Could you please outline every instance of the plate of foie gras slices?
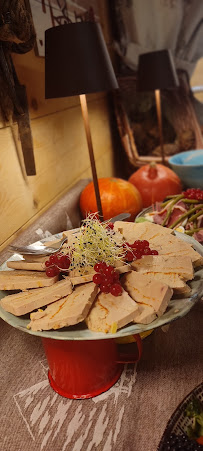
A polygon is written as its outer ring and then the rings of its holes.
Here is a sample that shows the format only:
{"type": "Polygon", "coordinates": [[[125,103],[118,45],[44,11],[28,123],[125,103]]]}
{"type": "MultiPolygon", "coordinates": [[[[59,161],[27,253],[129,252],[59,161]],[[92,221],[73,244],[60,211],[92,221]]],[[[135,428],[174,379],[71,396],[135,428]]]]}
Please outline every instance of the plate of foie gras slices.
{"type": "MultiPolygon", "coordinates": [[[[100,223],[95,216],[89,215],[79,229],[66,231],[50,238],[56,241],[66,235],[67,241],[59,252],[48,257],[37,255],[27,255],[13,254],[0,268],[0,317],[10,325],[29,334],[61,340],[89,340],[118,338],[140,333],[163,326],[186,315],[203,294],[203,247],[192,238],[159,225],[148,222],[136,223],[123,221],[100,223]]],[[[45,246],[51,244],[41,240],[45,246]]]]}

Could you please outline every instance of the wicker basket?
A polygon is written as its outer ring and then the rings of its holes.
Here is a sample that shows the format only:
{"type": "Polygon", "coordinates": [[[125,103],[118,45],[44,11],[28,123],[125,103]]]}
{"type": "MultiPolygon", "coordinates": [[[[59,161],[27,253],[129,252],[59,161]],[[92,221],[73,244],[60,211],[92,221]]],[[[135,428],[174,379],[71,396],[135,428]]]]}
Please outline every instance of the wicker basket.
{"type": "MultiPolygon", "coordinates": [[[[123,148],[128,159],[131,165],[138,168],[148,163],[153,160],[158,163],[162,163],[162,156],[146,155],[139,155],[133,132],[124,102],[123,97],[132,97],[132,93],[136,91],[136,75],[126,75],[124,76],[117,76],[120,89],[114,93],[114,108],[118,130],[123,148]]],[[[185,77],[183,78],[181,73],[180,80],[181,78],[181,85],[179,89],[170,100],[172,106],[174,117],[174,125],[176,124],[179,129],[188,127],[189,122],[194,131],[196,144],[194,148],[203,148],[203,140],[198,121],[192,104],[190,86],[186,82],[185,77]],[[184,119],[187,111],[187,121],[184,119]]],[[[166,164],[168,163],[169,156],[165,156],[166,164]]],[[[176,151],[179,152],[181,148],[176,151]]]]}

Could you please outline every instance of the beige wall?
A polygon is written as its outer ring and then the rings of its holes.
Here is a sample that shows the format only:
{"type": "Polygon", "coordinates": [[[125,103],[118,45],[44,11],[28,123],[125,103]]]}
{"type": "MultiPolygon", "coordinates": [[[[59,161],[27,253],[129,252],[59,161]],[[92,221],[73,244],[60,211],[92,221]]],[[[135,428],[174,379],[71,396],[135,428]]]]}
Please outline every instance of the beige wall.
{"type": "MultiPolygon", "coordinates": [[[[81,112],[79,98],[75,97],[61,99],[45,100],[44,95],[44,58],[36,56],[36,52],[32,51],[24,55],[13,55],[13,60],[21,83],[26,84],[29,105],[37,175],[27,177],[24,170],[21,149],[17,134],[17,129],[15,125],[15,135],[18,141],[17,150],[10,127],[1,125],[0,132],[1,151],[0,170],[1,187],[0,192],[1,225],[0,230],[0,251],[18,234],[39,215],[59,198],[66,191],[81,178],[91,177],[90,164],[81,112]]],[[[88,103],[93,143],[95,152],[96,164],[99,177],[114,175],[112,136],[111,138],[108,103],[105,92],[94,95],[88,95],[88,103]]],[[[101,1],[101,23],[107,43],[110,44],[110,38],[105,1],[101,1]]]]}

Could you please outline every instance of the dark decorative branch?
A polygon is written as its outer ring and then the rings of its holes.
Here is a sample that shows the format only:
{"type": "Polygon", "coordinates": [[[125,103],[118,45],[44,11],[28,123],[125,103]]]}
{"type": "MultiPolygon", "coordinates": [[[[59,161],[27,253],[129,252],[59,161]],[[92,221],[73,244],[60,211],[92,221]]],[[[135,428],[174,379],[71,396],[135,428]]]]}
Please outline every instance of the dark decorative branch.
{"type": "Polygon", "coordinates": [[[81,21],[81,22],[85,21],[83,22],[95,22],[95,16],[94,11],[92,7],[90,7],[89,10],[85,11],[85,13],[79,14],[77,14],[74,10],[75,17],[75,21],[77,22],[81,21]]]}
{"type": "MultiPolygon", "coordinates": [[[[49,7],[52,24],[53,26],[57,25],[61,25],[65,24],[72,23],[72,21],[69,16],[67,7],[66,0],[57,0],[57,4],[58,8],[55,8],[51,6],[50,0],[48,0],[49,7]],[[57,16],[58,9],[60,9],[61,14],[57,16]]],[[[92,7],[91,6],[88,10],[83,13],[79,14],[75,11],[74,10],[75,22],[95,22],[95,16],[94,11],[92,7]]],[[[42,8],[43,13],[46,13],[46,7],[45,0],[41,0],[42,8]]]]}

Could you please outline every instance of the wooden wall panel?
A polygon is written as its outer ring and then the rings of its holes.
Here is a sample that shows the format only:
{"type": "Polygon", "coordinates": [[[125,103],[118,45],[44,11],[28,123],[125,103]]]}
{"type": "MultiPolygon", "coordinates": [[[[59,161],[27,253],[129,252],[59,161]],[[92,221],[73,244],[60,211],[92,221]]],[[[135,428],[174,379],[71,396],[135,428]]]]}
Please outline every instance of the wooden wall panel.
{"type": "MultiPolygon", "coordinates": [[[[73,96],[65,98],[53,99],[45,99],[45,65],[44,58],[36,56],[34,50],[24,55],[19,55],[15,54],[12,56],[15,66],[16,71],[19,77],[20,83],[25,85],[29,104],[30,118],[32,119],[59,111],[76,106],[79,106],[79,96],[73,96]]],[[[96,94],[91,94],[86,97],[91,101],[105,96],[105,93],[98,93],[96,94]]]]}
{"type": "MultiPolygon", "coordinates": [[[[13,141],[10,127],[6,127],[0,130],[1,148],[1,162],[0,169],[1,183],[0,202],[1,214],[0,245],[4,246],[24,224],[35,218],[81,178],[91,177],[89,158],[81,112],[80,107],[74,107],[38,118],[31,121],[37,175],[23,178],[15,147],[13,141]]],[[[113,166],[113,155],[107,101],[103,98],[89,103],[89,113],[98,177],[113,175],[114,171],[113,166]]]]}
{"type": "MultiPolygon", "coordinates": [[[[24,229],[30,224],[76,183],[79,179],[92,177],[82,116],[78,96],[66,98],[46,100],[44,86],[44,58],[36,56],[36,52],[32,51],[24,55],[13,55],[13,59],[20,83],[25,84],[26,88],[29,106],[31,127],[33,140],[37,174],[28,178],[25,173],[20,142],[16,123],[12,129],[0,123],[0,146],[1,150],[0,169],[1,184],[0,197],[1,224],[0,231],[0,251],[8,244],[24,229]],[[17,148],[12,133],[13,129],[16,138],[17,148]]],[[[102,177],[114,175],[114,155],[111,135],[108,103],[106,93],[98,93],[87,96],[90,121],[98,177],[102,177]]],[[[107,2],[98,0],[101,5],[101,23],[106,41],[109,47],[111,40],[109,24],[107,20],[107,2]]]]}
{"type": "MultiPolygon", "coordinates": [[[[77,107],[40,118],[32,122],[33,137],[34,143],[37,173],[36,177],[30,177],[30,185],[33,190],[39,208],[41,208],[58,193],[63,191],[66,187],[71,185],[75,179],[79,177],[90,165],[83,123],[80,108],[77,107]]],[[[111,152],[111,142],[106,103],[103,99],[91,103],[89,109],[92,135],[96,159],[100,157],[103,152],[111,152]]]]}
{"type": "Polygon", "coordinates": [[[1,220],[0,235],[0,243],[1,243],[23,224],[27,221],[28,218],[34,215],[35,210],[32,193],[29,184],[26,183],[22,176],[17,156],[13,142],[11,132],[9,128],[5,128],[0,131],[1,149],[0,180],[1,180],[0,201],[1,220]]]}

